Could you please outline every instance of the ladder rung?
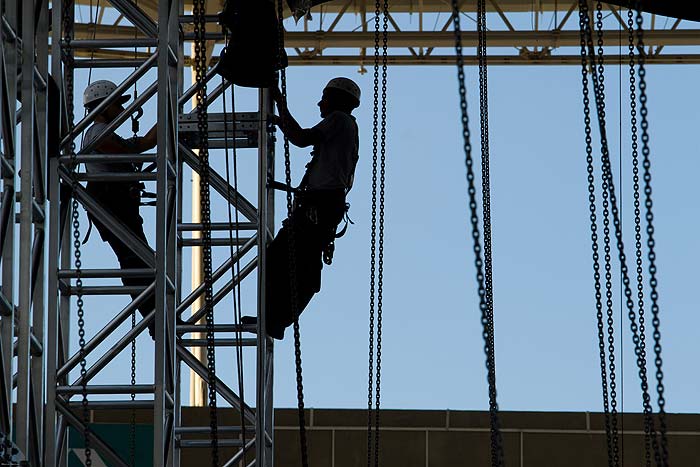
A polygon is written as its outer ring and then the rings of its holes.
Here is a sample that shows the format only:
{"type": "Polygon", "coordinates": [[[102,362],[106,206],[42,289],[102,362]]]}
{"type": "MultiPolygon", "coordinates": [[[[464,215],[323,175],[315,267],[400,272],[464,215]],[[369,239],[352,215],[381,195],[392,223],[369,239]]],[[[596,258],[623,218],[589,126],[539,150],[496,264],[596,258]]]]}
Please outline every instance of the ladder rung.
{"type": "MultiPolygon", "coordinates": [[[[126,278],[153,277],[155,274],[155,269],[150,269],[145,268],[141,269],[80,269],[80,277],[84,279],[87,278],[126,278]]],[[[66,270],[59,270],[58,275],[59,279],[68,278],[78,278],[77,270],[73,269],[68,269],[66,270]]]]}
{"type": "MultiPolygon", "coordinates": [[[[176,435],[187,434],[209,434],[211,429],[209,426],[189,426],[185,427],[176,427],[175,430],[176,435]]],[[[241,433],[241,426],[226,426],[218,425],[216,430],[220,433],[241,433]]],[[[246,432],[254,435],[255,431],[255,427],[251,425],[246,427],[246,432]]]]}
{"type": "MultiPolygon", "coordinates": [[[[212,327],[215,333],[227,332],[231,333],[239,331],[243,332],[256,333],[256,325],[250,325],[220,324],[216,324],[212,327]]],[[[206,325],[200,325],[185,324],[177,326],[177,332],[181,334],[196,333],[206,333],[207,329],[206,325]]]]}
{"type": "MultiPolygon", "coordinates": [[[[257,224],[253,222],[239,222],[238,224],[234,223],[230,224],[226,222],[218,222],[216,223],[211,223],[211,230],[214,231],[243,230],[257,230],[257,224]]],[[[180,223],[178,226],[178,232],[193,231],[198,232],[202,230],[202,223],[180,223]]]]}
{"type": "Polygon", "coordinates": [[[79,181],[95,181],[110,182],[133,181],[155,181],[158,174],[151,172],[122,172],[120,173],[114,172],[102,173],[98,174],[90,173],[81,173],[77,174],[76,179],[79,181]]]}
{"type": "MultiPolygon", "coordinates": [[[[181,448],[211,448],[211,440],[181,440],[175,442],[177,442],[181,448]]],[[[226,439],[219,439],[217,444],[221,447],[243,447],[243,443],[242,440],[226,439]]]]}
{"type": "MultiPolygon", "coordinates": [[[[152,163],[156,161],[156,154],[82,154],[75,156],[75,160],[79,163],[90,163],[94,162],[107,163],[152,163]]],[[[59,161],[64,164],[69,164],[73,162],[72,156],[60,156],[59,161]]]]}
{"type": "MultiPolygon", "coordinates": [[[[81,289],[81,295],[134,295],[139,294],[145,290],[148,286],[134,286],[115,285],[111,286],[83,286],[81,289]]],[[[78,295],[78,289],[71,285],[67,284],[63,281],[59,281],[59,286],[63,294],[72,295],[78,295]]]]}
{"type": "MultiPolygon", "coordinates": [[[[230,347],[245,346],[253,346],[257,345],[257,339],[253,338],[243,338],[239,340],[235,338],[227,338],[223,339],[219,338],[214,340],[214,345],[218,347],[230,347]]],[[[205,347],[209,345],[206,339],[181,339],[180,341],[183,346],[188,347],[205,347]]]]}
{"type": "MultiPolygon", "coordinates": [[[[229,238],[211,238],[211,246],[215,247],[218,246],[228,246],[232,245],[237,246],[242,246],[252,238],[250,237],[239,237],[237,240],[235,237],[231,239],[229,238]]],[[[203,240],[200,238],[179,238],[178,241],[179,245],[185,247],[194,247],[203,246],[203,240]]]]}
{"type": "MultiPolygon", "coordinates": [[[[113,395],[118,394],[153,394],[155,389],[153,385],[141,384],[135,385],[87,385],[87,394],[109,394],[113,395]]],[[[56,389],[57,393],[70,395],[81,394],[83,390],[82,386],[58,386],[56,389]]]]}

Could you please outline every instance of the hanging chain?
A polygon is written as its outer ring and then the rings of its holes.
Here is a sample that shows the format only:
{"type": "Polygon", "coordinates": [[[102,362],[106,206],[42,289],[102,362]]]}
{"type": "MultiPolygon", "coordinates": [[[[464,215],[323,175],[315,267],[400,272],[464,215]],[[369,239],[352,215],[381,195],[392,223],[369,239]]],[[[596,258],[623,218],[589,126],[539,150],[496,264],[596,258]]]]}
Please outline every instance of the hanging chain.
{"type": "Polygon", "coordinates": [[[379,124],[379,80],[380,58],[380,23],[381,5],[380,0],[375,1],[375,16],[373,84],[373,143],[371,209],[370,261],[369,313],[369,336],[368,353],[369,357],[368,374],[368,408],[367,431],[367,467],[371,467],[372,463],[373,443],[374,436],[373,423],[374,391],[374,376],[375,366],[374,362],[375,342],[374,328],[375,324],[376,288],[376,262],[377,240],[377,203],[379,124]]]}
{"type": "Polygon", "coordinates": [[[381,381],[382,335],[384,250],[385,186],[386,158],[387,96],[388,46],[388,0],[383,0],[382,39],[381,105],[380,114],[380,156],[379,179],[378,253],[377,264],[377,277],[376,332],[377,336],[376,345],[376,365],[374,421],[374,467],[379,467],[380,445],[380,415],[381,381]]]}
{"type": "MultiPolygon", "coordinates": [[[[601,378],[602,383],[605,426],[609,467],[613,467],[613,451],[610,414],[608,380],[606,362],[606,353],[603,314],[600,261],[598,238],[597,206],[595,192],[594,160],[593,154],[589,83],[587,70],[588,64],[588,57],[586,51],[586,42],[582,34],[581,41],[582,81],[584,114],[587,170],[588,194],[591,230],[592,252],[597,323],[601,378]]],[[[579,26],[584,27],[582,19],[579,26]]]]}
{"type": "MultiPolygon", "coordinates": [[[[637,291],[639,323],[640,347],[640,354],[646,359],[646,336],[644,301],[642,237],[640,199],[638,137],[637,102],[636,85],[635,60],[634,15],[631,3],[628,10],[627,28],[628,32],[629,78],[631,127],[632,149],[633,183],[634,211],[635,248],[637,291]]],[[[644,418],[644,435],[645,467],[651,467],[651,428],[648,417],[644,418]]]]}
{"type": "Polygon", "coordinates": [[[193,6],[194,28],[195,78],[197,85],[197,118],[199,142],[200,180],[202,258],[205,288],[206,330],[207,352],[208,400],[210,411],[210,428],[212,455],[212,466],[218,467],[219,463],[218,438],[218,425],[216,391],[216,376],[213,297],[212,270],[210,190],[210,172],[208,148],[208,125],[206,72],[207,66],[205,0],[193,0],[193,6]]]}
{"type": "MultiPolygon", "coordinates": [[[[292,216],[293,208],[292,191],[287,191],[286,197],[289,247],[288,252],[290,287],[290,304],[294,319],[293,327],[294,339],[294,346],[297,392],[300,444],[302,467],[308,467],[308,458],[307,437],[305,423],[301,345],[298,305],[296,266],[295,235],[292,216]]],[[[280,84],[284,105],[287,106],[287,94],[286,71],[282,64],[282,59],[284,51],[284,40],[283,7],[282,0],[277,0],[278,32],[278,63],[280,70],[280,84]]],[[[284,135],[285,184],[291,187],[291,173],[290,146],[288,137],[284,135]]]]}
{"type": "MultiPolygon", "coordinates": [[[[607,178],[602,177],[602,207],[604,255],[605,284],[607,327],[609,391],[609,402],[610,438],[612,450],[612,465],[618,467],[620,460],[620,444],[618,431],[617,388],[616,373],[614,311],[612,277],[612,260],[611,253],[609,188],[607,178]]],[[[604,53],[602,4],[600,0],[596,2],[596,14],[597,60],[592,66],[597,66],[598,86],[602,94],[605,90],[604,71],[604,53]]],[[[605,102],[603,98],[599,110],[605,119],[605,102]]]]}
{"type": "MultiPolygon", "coordinates": [[[[635,351],[642,392],[643,405],[645,417],[649,419],[648,423],[653,424],[651,417],[651,406],[648,385],[646,359],[641,351],[639,328],[632,294],[621,229],[620,214],[615,193],[607,140],[604,109],[602,105],[605,99],[605,95],[599,84],[599,71],[595,68],[596,58],[593,43],[588,5],[586,0],[579,0],[579,11],[581,39],[582,69],[584,74],[588,72],[587,63],[594,64],[591,68],[601,140],[602,155],[601,160],[603,177],[607,179],[607,186],[609,193],[613,222],[615,229],[615,236],[625,299],[635,351]]],[[[650,425],[652,432],[651,442],[655,452],[655,457],[658,457],[658,448],[656,439],[653,435],[653,425],[650,425]]]]}
{"type": "Polygon", "coordinates": [[[467,176],[471,229],[475,259],[476,273],[481,321],[484,328],[483,334],[485,341],[486,357],[489,391],[489,406],[491,415],[492,449],[492,456],[491,461],[493,466],[503,466],[503,458],[500,454],[502,448],[494,445],[500,440],[500,426],[497,409],[495,382],[495,371],[492,346],[489,329],[489,317],[490,311],[485,282],[484,263],[480,238],[477,200],[476,196],[475,179],[469,126],[463,52],[461,39],[460,14],[458,0],[452,0],[452,14],[455,36],[455,48],[457,65],[464,153],[467,176]]]}
{"type": "MultiPolygon", "coordinates": [[[[90,411],[88,406],[86,356],[85,346],[86,344],[85,335],[84,302],[82,297],[83,287],[81,272],[82,267],[79,210],[79,205],[76,195],[79,184],[77,178],[78,165],[75,140],[71,139],[68,148],[71,159],[72,193],[72,204],[73,250],[76,279],[75,283],[80,355],[80,372],[82,384],[82,399],[81,403],[84,427],[83,434],[84,442],[85,466],[92,467],[89,424],[90,420],[90,411]]],[[[63,7],[64,55],[66,62],[64,68],[64,78],[66,85],[65,101],[67,108],[68,134],[73,135],[75,113],[74,106],[74,58],[71,44],[74,24],[72,15],[74,11],[74,5],[73,0],[67,0],[63,7]]]]}
{"type": "Polygon", "coordinates": [[[498,412],[495,367],[495,338],[494,315],[493,282],[492,245],[491,213],[490,206],[490,154],[488,100],[488,72],[486,35],[487,29],[485,0],[478,0],[477,5],[477,16],[478,44],[477,51],[479,67],[480,101],[480,133],[482,164],[482,205],[484,232],[484,279],[485,297],[488,310],[484,321],[482,316],[483,334],[485,341],[484,349],[488,360],[489,407],[491,430],[490,442],[492,465],[497,466],[503,465],[504,457],[498,412]]]}
{"type": "MultiPolygon", "coordinates": [[[[136,413],[135,404],[136,394],[132,391],[130,396],[132,403],[131,417],[130,424],[129,450],[130,456],[130,466],[135,467],[136,463],[136,413]]],[[[131,384],[133,388],[136,384],[136,339],[134,338],[131,343],[131,384]]],[[[136,313],[134,310],[131,315],[131,324],[133,330],[136,325],[136,313]]]]}
{"type": "MultiPolygon", "coordinates": [[[[645,57],[643,35],[643,15],[637,0],[638,11],[636,16],[637,34],[637,46],[639,53],[639,92],[642,139],[643,173],[646,215],[647,252],[652,319],[655,361],[655,375],[657,383],[659,430],[661,441],[661,462],[662,467],[668,467],[669,457],[667,434],[667,426],[665,414],[665,403],[662,365],[660,323],[657,284],[658,286],[655,247],[651,177],[651,166],[648,128],[649,128],[647,103],[645,57]]],[[[656,437],[652,440],[656,442],[656,437]]]]}

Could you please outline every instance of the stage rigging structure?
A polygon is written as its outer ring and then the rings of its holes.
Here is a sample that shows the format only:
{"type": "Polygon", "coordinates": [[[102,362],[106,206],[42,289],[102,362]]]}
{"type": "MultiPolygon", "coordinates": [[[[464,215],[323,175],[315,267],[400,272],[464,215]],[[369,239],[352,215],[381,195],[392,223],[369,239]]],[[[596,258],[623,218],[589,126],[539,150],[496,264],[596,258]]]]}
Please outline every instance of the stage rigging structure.
{"type": "MultiPolygon", "coordinates": [[[[14,439],[21,455],[32,465],[66,465],[68,427],[85,433],[82,396],[88,409],[141,407],[154,410],[154,465],[179,465],[180,450],[209,446],[209,440],[192,440],[187,434],[207,434],[210,427],[184,427],[180,418],[180,374],[187,367],[206,381],[213,376],[189,348],[212,344],[191,334],[206,331],[197,321],[207,313],[203,306],[191,318],[182,314],[206,292],[204,283],[183,297],[183,254],[189,248],[202,246],[201,240],[184,238],[183,232],[202,232],[203,224],[183,222],[183,174],[186,168],[201,173],[196,113],[186,108],[198,86],[184,87],[184,68],[194,64],[184,45],[194,39],[194,21],[189,0],[104,0],[103,7],[116,10],[118,19],[107,24],[102,15],[90,23],[75,23],[75,9],[89,4],[88,0],[46,1],[0,0],[0,124],[2,128],[0,236],[2,280],[0,291],[0,429],[14,439]],[[140,93],[108,130],[118,127],[151,98],[157,102],[158,150],[153,154],[123,155],[121,160],[155,164],[153,172],[99,175],[86,173],[76,164],[110,158],[78,147],[79,137],[106,103],[81,119],[74,116],[75,73],[86,68],[135,68],[118,86],[119,95],[138,82],[140,93]],[[101,179],[155,181],[157,197],[154,248],[144,244],[85,191],[83,182],[101,179]],[[140,270],[92,269],[87,257],[78,269],[74,262],[75,233],[88,227],[73,224],[71,193],[80,206],[115,231],[150,268],[140,270]],[[156,323],[152,383],[93,384],[111,363],[152,320],[156,323]],[[141,293],[93,335],[87,335],[78,353],[69,344],[77,339],[69,333],[75,295],[127,295],[141,293]],[[157,299],[151,315],[126,330],[123,325],[151,292],[157,299]],[[126,275],[152,277],[152,284],[143,289],[103,283],[126,275]],[[99,346],[109,336],[116,343],[107,350],[99,346]],[[175,327],[176,316],[191,320],[175,327]],[[157,70],[155,79],[147,78],[149,70],[157,70]],[[84,358],[86,371],[76,375],[84,358]],[[132,392],[145,398],[131,401],[132,392]]],[[[241,215],[242,221],[212,220],[212,229],[235,234],[235,253],[211,273],[216,282],[234,270],[237,274],[212,289],[212,303],[221,302],[245,277],[257,278],[254,300],[260,317],[264,306],[264,247],[274,231],[274,198],[266,183],[274,168],[274,134],[266,122],[273,109],[269,94],[261,90],[256,111],[235,113],[235,122],[223,114],[209,113],[209,148],[224,148],[228,139],[239,148],[257,149],[257,200],[247,200],[217,171],[210,171],[210,190],[225,199],[241,215]]],[[[581,64],[579,31],[569,21],[579,1],[493,0],[485,3],[489,19],[490,65],[581,64]],[[522,28],[524,14],[530,27],[522,28]]],[[[256,347],[256,408],[242,404],[238,392],[217,378],[218,399],[233,408],[243,407],[243,427],[219,425],[220,445],[235,448],[222,465],[231,466],[242,460],[267,467],[272,465],[273,429],[272,408],[273,344],[264,337],[264,318],[257,329],[230,322],[213,324],[216,336],[246,331],[246,338],[216,337],[215,345],[256,347]]],[[[321,4],[297,24],[288,21],[285,41],[292,65],[358,65],[362,71],[375,38],[367,25],[374,20],[373,5],[364,0],[338,1],[321,4]]],[[[447,3],[435,0],[397,0],[389,3],[388,65],[454,64],[452,23],[447,3]]],[[[693,21],[658,19],[644,37],[648,50],[646,64],[700,63],[700,35],[693,21]]],[[[90,432],[90,448],[116,467],[130,465],[105,440],[90,432]]],[[[228,86],[209,70],[205,75],[210,90],[206,101],[209,105],[224,97],[228,86]]],[[[211,44],[224,39],[213,15],[208,15],[206,37],[211,44]]],[[[464,49],[477,48],[479,37],[476,31],[462,31],[464,49]]],[[[626,29],[619,7],[610,5],[608,17],[626,29]]],[[[475,13],[476,1],[461,6],[465,19],[475,13]]],[[[230,246],[232,236],[214,239],[214,245],[230,246]]],[[[612,25],[603,34],[617,39],[620,30],[612,25]]],[[[476,54],[466,53],[464,64],[477,64],[476,54]]],[[[206,11],[219,10],[222,4],[208,1],[206,11]]],[[[609,63],[628,59],[611,55],[609,63]]],[[[85,307],[85,319],[90,320],[91,309],[85,307]]]]}

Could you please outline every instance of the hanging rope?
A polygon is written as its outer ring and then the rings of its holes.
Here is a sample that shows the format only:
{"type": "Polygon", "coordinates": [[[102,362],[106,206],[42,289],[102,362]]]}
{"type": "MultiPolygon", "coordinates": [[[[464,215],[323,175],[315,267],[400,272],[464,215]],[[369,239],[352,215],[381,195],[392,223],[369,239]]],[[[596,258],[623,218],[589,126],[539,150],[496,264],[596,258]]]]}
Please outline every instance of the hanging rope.
{"type": "MultiPolygon", "coordinates": [[[[80,221],[76,194],[78,187],[77,175],[78,165],[75,140],[71,139],[68,150],[71,161],[72,189],[73,194],[72,199],[73,252],[76,277],[75,287],[78,322],[81,386],[82,401],[81,402],[84,427],[83,432],[84,444],[85,466],[92,467],[92,462],[89,425],[90,415],[88,404],[85,338],[84,303],[82,296],[82,269],[80,231],[80,221]]],[[[64,55],[66,62],[64,67],[65,93],[65,103],[67,107],[68,129],[68,135],[73,133],[75,112],[74,107],[74,58],[71,43],[73,36],[73,19],[74,5],[73,0],[67,0],[63,7],[64,55]]]]}
{"type": "Polygon", "coordinates": [[[655,360],[655,375],[657,382],[657,401],[659,409],[658,414],[660,429],[661,455],[662,467],[669,467],[669,456],[667,436],[667,426],[665,414],[665,402],[662,365],[660,323],[656,271],[657,273],[653,217],[653,208],[651,178],[651,164],[650,159],[648,111],[647,104],[645,58],[643,34],[643,15],[637,0],[636,4],[637,8],[636,22],[637,28],[637,46],[639,53],[639,72],[640,108],[642,137],[643,174],[646,212],[647,254],[649,273],[649,280],[655,360]]]}
{"type": "MultiPolygon", "coordinates": [[[[645,423],[649,424],[654,455],[657,465],[662,465],[657,441],[654,432],[651,406],[649,393],[645,353],[642,351],[640,331],[637,322],[637,315],[632,297],[629,275],[621,229],[620,215],[617,202],[612,174],[607,140],[604,103],[605,99],[604,89],[600,85],[600,71],[593,65],[590,72],[592,76],[601,142],[601,154],[602,176],[607,179],[607,189],[610,202],[620,265],[625,301],[628,313],[641,385],[645,423]]],[[[595,64],[596,60],[593,44],[588,5],[586,0],[579,0],[579,20],[581,36],[582,80],[584,88],[584,115],[589,113],[590,100],[586,99],[588,82],[588,63],[595,64]]],[[[590,119],[586,119],[586,135],[590,134],[590,119]]],[[[587,146],[592,143],[587,136],[587,146]]],[[[587,152],[593,148],[587,148],[587,152]]]]}
{"type": "Polygon", "coordinates": [[[367,465],[371,467],[373,458],[375,467],[379,466],[380,444],[381,360],[382,330],[383,279],[385,189],[387,84],[388,58],[388,1],[375,0],[374,90],[373,99],[373,154],[372,177],[372,205],[370,265],[369,355],[368,394],[367,465]],[[380,89],[380,36],[382,41],[381,52],[381,94],[380,89]],[[379,177],[379,199],[377,204],[378,193],[377,177],[379,177]],[[380,35],[380,14],[382,18],[382,29],[380,35]],[[375,337],[375,309],[376,311],[376,340],[375,337]]]}
{"type": "MultiPolygon", "coordinates": [[[[241,436],[243,443],[242,449],[245,450],[246,442],[246,426],[244,414],[245,405],[243,359],[243,344],[241,326],[241,297],[239,280],[240,276],[240,257],[235,260],[235,267],[231,266],[231,271],[233,288],[232,292],[236,345],[237,379],[239,395],[239,409],[241,436]]],[[[232,197],[230,178],[229,145],[226,97],[225,89],[226,83],[222,76],[223,98],[224,132],[227,197],[230,201],[232,197]]],[[[232,152],[233,158],[233,189],[238,195],[238,172],[237,165],[236,124],[235,87],[231,82],[231,107],[233,138],[232,152]]],[[[235,222],[231,210],[231,201],[227,206],[227,211],[229,227],[229,253],[232,261],[234,257],[234,237],[231,229],[235,229],[235,245],[239,248],[240,243],[239,228],[239,211],[235,208],[235,222]]],[[[225,43],[228,43],[228,29],[224,27],[225,43]]]]}
{"type": "Polygon", "coordinates": [[[211,236],[210,188],[209,186],[210,172],[208,148],[208,125],[206,72],[207,66],[205,0],[193,0],[195,79],[197,86],[197,114],[199,142],[200,180],[202,258],[205,288],[204,304],[206,313],[207,368],[208,384],[208,399],[210,411],[210,430],[212,454],[212,467],[219,467],[217,402],[216,397],[216,375],[215,352],[213,294],[211,236]]]}
{"type": "MultiPolygon", "coordinates": [[[[302,364],[299,320],[296,269],[295,232],[292,223],[293,203],[291,190],[286,192],[287,217],[289,223],[288,240],[289,244],[288,249],[290,288],[290,305],[294,318],[293,329],[298,408],[301,459],[303,467],[308,467],[308,458],[307,439],[305,423],[302,364]]],[[[283,7],[282,0],[277,0],[278,34],[278,63],[280,70],[280,85],[284,106],[287,106],[287,94],[286,71],[282,64],[282,59],[284,51],[284,40],[283,7]]],[[[285,173],[285,182],[287,186],[291,186],[291,173],[290,146],[288,137],[283,134],[285,173]]]]}
{"type": "MultiPolygon", "coordinates": [[[[504,462],[496,395],[495,362],[493,340],[492,296],[492,292],[487,293],[479,226],[472,152],[468,115],[463,53],[461,37],[460,14],[458,0],[452,0],[452,15],[454,27],[461,115],[463,143],[466,165],[471,227],[472,229],[473,249],[475,256],[476,275],[485,349],[489,391],[489,401],[491,432],[491,465],[502,467],[504,462]]],[[[486,67],[485,54],[485,7],[482,0],[479,3],[480,15],[479,27],[480,41],[479,53],[484,54],[480,61],[486,67]]],[[[482,124],[482,130],[487,128],[482,124]]],[[[487,103],[482,100],[482,105],[487,103]]],[[[485,198],[484,204],[488,203],[485,198]]]]}

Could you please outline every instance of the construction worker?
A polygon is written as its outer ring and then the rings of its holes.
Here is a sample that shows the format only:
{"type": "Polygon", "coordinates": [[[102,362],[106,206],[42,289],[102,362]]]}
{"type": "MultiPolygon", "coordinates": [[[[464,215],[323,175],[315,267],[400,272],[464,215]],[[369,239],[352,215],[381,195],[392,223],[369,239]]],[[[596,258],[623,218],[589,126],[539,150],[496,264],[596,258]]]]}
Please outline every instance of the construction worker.
{"type": "MultiPolygon", "coordinates": [[[[285,328],[294,322],[291,293],[291,274],[295,277],[296,310],[299,315],[308,304],[314,294],[320,290],[322,262],[331,263],[337,227],[347,213],[346,195],[352,187],[358,156],[358,126],[351,112],[360,105],[360,87],[348,78],[339,77],[331,80],[326,86],[318,103],[322,121],[312,128],[305,129],[300,126],[288,110],[278,88],[272,89],[272,95],[277,105],[279,117],[274,118],[274,122],[288,138],[291,143],[302,148],[313,146],[312,159],[307,165],[305,174],[299,186],[295,191],[295,207],[290,217],[283,222],[283,227],[267,248],[266,319],[267,334],[282,340],[285,328]],[[295,263],[290,266],[290,257],[295,263]],[[290,245],[290,234],[294,241],[290,245]]],[[[250,317],[244,323],[254,322],[250,317]]]]}
{"type": "MultiPolygon", "coordinates": [[[[132,181],[88,181],[87,192],[98,201],[100,205],[120,221],[139,239],[148,244],[143,228],[143,220],[140,214],[141,192],[143,184],[132,181]]],[[[145,136],[124,139],[112,131],[100,138],[107,126],[124,111],[123,104],[129,99],[129,95],[122,95],[100,113],[85,133],[82,144],[83,148],[100,139],[96,146],[88,152],[92,154],[136,154],[154,148],[157,142],[156,126],[150,129],[145,136]]],[[[150,268],[147,264],[130,249],[117,235],[90,213],[88,217],[97,229],[103,241],[107,242],[115,253],[122,269],[135,269],[150,268]]],[[[95,109],[97,105],[114,92],[117,87],[112,81],[100,80],[92,83],[85,89],[83,97],[84,105],[89,112],[95,109]]],[[[100,174],[137,172],[141,170],[141,163],[104,161],[86,163],[86,171],[90,174],[100,174]]],[[[129,286],[149,286],[153,281],[153,277],[122,277],[123,284],[129,286]]],[[[155,299],[152,295],[138,306],[140,314],[144,317],[155,309],[155,299]]],[[[155,323],[151,322],[148,327],[151,337],[155,335],[155,323]]],[[[136,298],[139,294],[132,294],[132,298],[136,298]]]]}

